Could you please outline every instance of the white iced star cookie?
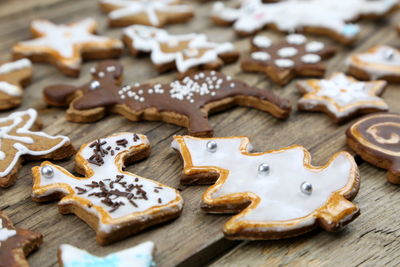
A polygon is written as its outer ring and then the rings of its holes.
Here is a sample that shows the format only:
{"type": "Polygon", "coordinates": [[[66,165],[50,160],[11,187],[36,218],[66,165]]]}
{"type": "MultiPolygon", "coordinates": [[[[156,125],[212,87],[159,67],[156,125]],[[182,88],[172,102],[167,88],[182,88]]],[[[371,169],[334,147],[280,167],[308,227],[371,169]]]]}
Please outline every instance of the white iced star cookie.
{"type": "Polygon", "coordinates": [[[202,199],[202,209],[211,213],[240,213],[228,221],[224,226],[223,230],[226,237],[230,239],[277,239],[290,237],[302,234],[320,226],[328,231],[335,231],[355,219],[359,214],[359,208],[350,201],[356,196],[359,188],[359,175],[358,168],[352,156],[346,152],[339,152],[332,156],[327,164],[321,167],[312,166],[310,153],[303,147],[296,146],[260,153],[251,153],[252,148],[247,137],[205,138],[198,138],[187,136],[175,136],[171,146],[181,154],[184,164],[183,175],[205,179],[211,176],[219,179],[204,193],[202,199]]]}
{"type": "Polygon", "coordinates": [[[190,6],[182,4],[183,1],[179,0],[100,0],[99,3],[100,7],[104,12],[108,13],[109,25],[118,27],[136,24],[146,25],[158,27],[161,27],[167,24],[174,23],[180,23],[185,22],[194,16],[193,10],[190,6]]]}
{"type": "Polygon", "coordinates": [[[98,257],[91,254],[84,250],[79,249],[70,245],[64,244],[59,247],[58,254],[58,260],[60,265],[64,267],[134,267],[148,267],[155,266],[153,259],[154,247],[154,243],[150,241],[139,244],[140,245],[130,248],[110,254],[104,257],[98,257]]]}
{"type": "Polygon", "coordinates": [[[225,63],[230,63],[236,61],[240,55],[232,43],[216,43],[208,41],[206,35],[193,33],[181,35],[173,35],[164,30],[148,26],[138,25],[134,25],[125,29],[123,38],[126,45],[134,56],[140,53],[150,53],[151,60],[155,65],[156,69],[161,72],[176,68],[182,76],[200,69],[218,69],[225,63]]]}
{"type": "Polygon", "coordinates": [[[358,115],[368,113],[383,111],[390,109],[383,99],[379,97],[383,92],[386,86],[386,82],[381,80],[368,82],[362,82],[357,80],[342,73],[335,73],[328,79],[324,79],[320,80],[314,79],[297,82],[297,86],[300,92],[305,95],[298,102],[298,110],[311,111],[322,111],[328,114],[335,122],[340,123],[352,118],[358,115]]]}
{"type": "Polygon", "coordinates": [[[365,52],[359,53],[355,53],[350,56],[347,61],[348,67],[348,73],[357,78],[364,80],[373,80],[380,79],[385,80],[391,82],[400,82],[400,52],[395,48],[389,46],[383,45],[379,45],[369,49],[365,52]]]}
{"type": "Polygon", "coordinates": [[[85,19],[78,22],[66,25],[58,25],[46,20],[34,20],[31,24],[31,32],[35,38],[31,40],[19,42],[13,46],[13,56],[16,58],[22,58],[26,57],[35,62],[48,62],[57,66],[60,71],[66,75],[75,76],[79,76],[82,59],[101,59],[118,57],[122,52],[123,46],[122,41],[102,36],[95,35],[97,24],[93,19],[85,19]]]}

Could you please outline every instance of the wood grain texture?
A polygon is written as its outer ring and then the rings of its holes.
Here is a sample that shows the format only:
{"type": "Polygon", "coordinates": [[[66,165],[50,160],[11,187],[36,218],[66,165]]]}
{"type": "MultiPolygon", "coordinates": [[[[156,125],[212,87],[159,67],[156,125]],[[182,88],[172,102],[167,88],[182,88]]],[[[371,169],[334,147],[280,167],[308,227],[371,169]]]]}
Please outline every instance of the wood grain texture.
{"type": "MultiPolygon", "coordinates": [[[[18,110],[23,110],[32,107],[37,109],[44,122],[44,130],[51,134],[61,134],[69,136],[76,147],[97,138],[121,131],[130,131],[144,134],[149,137],[153,150],[149,159],[128,167],[127,170],[181,189],[185,204],[182,216],[174,221],[155,227],[110,246],[102,247],[96,244],[93,230],[74,215],[59,215],[56,202],[41,204],[32,202],[30,198],[32,184],[30,168],[40,162],[30,162],[22,168],[16,186],[0,191],[0,209],[8,214],[17,226],[41,232],[44,236],[44,245],[28,258],[31,266],[56,266],[56,250],[60,244],[66,243],[83,248],[97,255],[104,255],[152,239],[157,245],[156,260],[159,266],[203,266],[209,264],[213,266],[372,266],[395,266],[400,264],[400,221],[398,217],[399,196],[400,187],[388,184],[384,172],[362,161],[360,167],[362,180],[360,194],[354,201],[360,205],[362,215],[340,233],[330,234],[319,230],[298,238],[280,241],[252,242],[229,241],[222,237],[222,225],[231,216],[204,214],[199,207],[201,196],[206,187],[202,186],[184,187],[178,185],[182,164],[179,158],[170,147],[173,134],[186,134],[186,129],[160,122],[131,122],[117,115],[111,115],[96,123],[86,124],[71,123],[65,120],[65,110],[47,107],[42,100],[41,93],[44,87],[56,83],[81,84],[89,79],[89,70],[96,62],[84,63],[80,79],[66,78],[52,66],[45,64],[35,64],[33,83],[27,88],[22,105],[18,110]]],[[[294,82],[283,88],[272,85],[263,75],[240,72],[239,63],[223,67],[224,72],[258,87],[272,90],[277,94],[291,100],[294,108],[291,117],[285,121],[280,121],[263,112],[246,108],[236,108],[210,117],[210,122],[214,129],[215,136],[248,135],[257,151],[263,151],[298,144],[303,145],[311,151],[314,164],[324,164],[333,153],[343,149],[349,150],[345,143],[345,130],[349,124],[337,126],[323,113],[296,112],[295,105],[300,96],[294,86],[294,82]]],[[[46,18],[58,23],[67,23],[93,16],[100,24],[99,33],[120,39],[121,29],[107,29],[106,17],[98,9],[96,0],[77,1],[71,0],[36,0],[14,1],[0,1],[0,59],[8,59],[11,46],[16,42],[30,38],[29,23],[33,18],[46,18]]],[[[397,45],[399,38],[395,30],[396,21],[400,21],[400,16],[394,16],[378,23],[362,22],[363,29],[360,40],[353,49],[339,47],[339,53],[333,59],[328,61],[328,73],[345,70],[344,60],[351,51],[362,51],[376,44],[397,45]]],[[[211,40],[220,41],[233,41],[242,53],[249,52],[248,39],[237,39],[230,28],[215,27],[207,18],[212,3],[193,2],[196,7],[196,16],[190,23],[166,27],[173,33],[205,32],[211,40]]],[[[147,57],[133,58],[126,50],[120,62],[125,66],[125,83],[150,81],[171,82],[176,75],[172,72],[159,76],[147,57]]],[[[389,85],[383,97],[389,105],[392,112],[400,112],[400,89],[398,85],[389,85]]],[[[73,170],[73,160],[59,162],[69,170],[73,170]]],[[[281,34],[270,33],[275,38],[282,38],[281,34]]],[[[329,41],[322,38],[315,38],[319,40],[329,41]]],[[[4,117],[10,112],[3,112],[4,117]]]]}

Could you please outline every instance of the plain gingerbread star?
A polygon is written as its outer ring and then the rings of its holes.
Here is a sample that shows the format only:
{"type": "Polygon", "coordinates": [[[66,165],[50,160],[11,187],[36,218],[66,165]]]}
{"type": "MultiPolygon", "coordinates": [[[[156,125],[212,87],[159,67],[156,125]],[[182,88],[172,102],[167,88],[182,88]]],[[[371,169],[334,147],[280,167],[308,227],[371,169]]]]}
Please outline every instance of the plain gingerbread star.
{"type": "Polygon", "coordinates": [[[24,111],[15,112],[6,117],[0,119],[0,187],[8,187],[15,183],[20,168],[23,160],[34,160],[46,158],[57,160],[63,159],[72,155],[75,151],[68,137],[64,136],[52,136],[43,132],[35,131],[42,127],[38,119],[36,110],[30,109],[24,111]]]}
{"type": "Polygon", "coordinates": [[[368,113],[383,111],[387,111],[389,107],[382,98],[378,97],[383,93],[387,83],[381,80],[368,82],[362,82],[355,79],[342,73],[335,73],[328,79],[324,79],[318,80],[314,79],[297,82],[297,86],[300,92],[305,95],[298,102],[298,110],[311,111],[322,111],[326,113],[337,123],[341,123],[358,115],[368,113]]]}
{"type": "Polygon", "coordinates": [[[97,266],[106,267],[147,267],[156,266],[153,260],[154,246],[154,242],[148,241],[131,248],[125,249],[108,255],[104,257],[99,257],[92,255],[86,251],[77,248],[70,245],[64,244],[59,247],[58,255],[59,265],[66,267],[93,267],[97,266]]]}
{"type": "Polygon", "coordinates": [[[351,75],[362,80],[373,80],[380,79],[385,80],[389,82],[400,82],[400,54],[399,50],[389,46],[385,45],[379,45],[369,49],[365,52],[351,54],[347,61],[348,68],[347,72],[351,75]]]}
{"type": "Polygon", "coordinates": [[[26,258],[30,253],[39,248],[42,243],[43,239],[42,235],[39,233],[16,227],[14,227],[12,222],[5,214],[0,211],[0,266],[9,267],[25,267],[29,266],[26,258]]]}
{"type": "Polygon", "coordinates": [[[303,147],[296,146],[260,153],[251,153],[252,148],[247,137],[205,138],[198,138],[187,136],[175,136],[171,146],[181,154],[184,164],[183,175],[195,178],[199,181],[210,176],[219,179],[203,194],[201,208],[210,213],[240,213],[228,221],[224,226],[223,230],[226,237],[230,239],[276,239],[290,237],[305,233],[319,226],[328,231],[333,231],[337,230],[354,219],[359,215],[359,208],[351,202],[358,192],[360,180],[358,168],[352,156],[346,152],[339,152],[330,158],[328,163],[321,167],[312,166],[310,153],[303,147]]]}
{"type": "Polygon", "coordinates": [[[40,167],[32,168],[33,182],[32,199],[41,202],[56,199],[61,199],[58,204],[60,213],[65,214],[73,213],[90,225],[96,232],[96,239],[99,244],[104,245],[120,240],[153,225],[173,219],[180,215],[183,205],[183,200],[179,193],[174,189],[152,180],[141,177],[123,170],[125,163],[137,161],[146,158],[150,153],[150,145],[146,136],[129,133],[118,133],[111,136],[99,139],[81,147],[75,158],[76,165],[75,169],[85,177],[77,177],[61,167],[49,162],[43,162],[40,167]]]}
{"type": "Polygon", "coordinates": [[[200,69],[217,70],[225,63],[231,63],[237,60],[239,56],[239,52],[235,48],[233,44],[228,42],[222,43],[209,42],[206,35],[194,33],[181,35],[173,35],[164,30],[149,26],[138,25],[134,25],[124,29],[123,40],[133,55],[143,53],[150,53],[151,59],[157,70],[161,72],[176,68],[182,76],[192,73],[200,69]]]}
{"type": "Polygon", "coordinates": [[[104,12],[108,13],[108,17],[110,26],[115,26],[119,27],[137,24],[161,27],[167,24],[174,23],[180,23],[185,22],[194,16],[193,9],[187,5],[183,5],[181,0],[100,0],[99,5],[104,12]]]}
{"type": "Polygon", "coordinates": [[[199,72],[168,84],[135,84],[131,86],[121,86],[122,67],[117,61],[103,61],[92,71],[93,79],[89,82],[80,87],[65,85],[53,85],[44,89],[44,98],[47,103],[58,106],[69,106],[67,113],[67,120],[78,122],[89,122],[99,120],[109,112],[120,114],[133,121],[147,120],[152,121],[163,121],[188,128],[190,134],[198,136],[210,136],[214,133],[208,119],[208,114],[217,111],[221,111],[234,106],[243,106],[250,107],[271,113],[275,117],[283,119],[289,116],[291,109],[290,102],[285,99],[281,99],[271,92],[253,87],[231,77],[214,71],[199,72]]]}
{"type": "Polygon", "coordinates": [[[31,31],[35,39],[16,43],[13,48],[13,57],[20,58],[26,57],[35,62],[48,62],[57,66],[60,71],[67,75],[74,76],[79,76],[82,59],[99,59],[119,57],[122,51],[123,45],[121,41],[116,39],[95,35],[97,24],[93,19],[88,18],[78,22],[66,25],[58,25],[46,20],[34,20],[31,24],[31,31]]]}
{"type": "Polygon", "coordinates": [[[32,67],[31,62],[27,59],[22,59],[14,61],[0,64],[0,110],[10,109],[17,106],[21,104],[22,98],[22,87],[27,86],[30,82],[32,75],[32,67]]]}

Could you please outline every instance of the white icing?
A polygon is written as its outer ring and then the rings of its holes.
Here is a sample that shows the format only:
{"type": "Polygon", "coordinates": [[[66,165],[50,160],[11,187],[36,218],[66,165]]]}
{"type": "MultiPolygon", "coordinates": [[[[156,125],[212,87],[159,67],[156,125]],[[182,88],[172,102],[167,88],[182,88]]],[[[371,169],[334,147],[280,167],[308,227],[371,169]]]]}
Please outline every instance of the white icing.
{"type": "Polygon", "coordinates": [[[255,52],[251,53],[251,57],[255,60],[262,61],[266,61],[270,59],[271,57],[267,52],[259,51],[257,52],[255,52]]]}
{"type": "Polygon", "coordinates": [[[304,35],[300,34],[291,34],[286,37],[286,41],[290,44],[297,45],[301,45],[305,43],[306,41],[306,37],[304,35]]]}
{"type": "Polygon", "coordinates": [[[200,65],[216,61],[219,55],[228,52],[234,51],[234,47],[232,43],[219,43],[209,42],[206,35],[202,34],[194,34],[196,33],[181,35],[170,35],[167,31],[149,26],[138,25],[134,25],[124,29],[124,34],[132,40],[132,46],[139,51],[151,52],[151,59],[153,63],[159,65],[174,62],[179,72],[185,72],[189,69],[200,65]],[[164,43],[169,44],[172,40],[175,42],[188,42],[188,46],[186,50],[167,53],[161,50],[161,44],[164,43]],[[200,57],[199,55],[200,49],[207,49],[200,57]]]}
{"type": "Polygon", "coordinates": [[[0,81],[0,91],[12,96],[20,96],[22,95],[22,91],[20,87],[4,81],[0,81]]]}
{"type": "Polygon", "coordinates": [[[130,17],[144,13],[148,18],[152,26],[161,26],[158,13],[168,13],[175,14],[192,12],[192,8],[187,5],[176,5],[176,0],[101,0],[100,3],[104,4],[108,4],[117,8],[109,13],[109,19],[121,19],[125,18],[130,17]]]}
{"type": "Polygon", "coordinates": [[[48,21],[42,20],[36,20],[32,22],[31,27],[36,31],[40,32],[42,36],[35,39],[18,43],[14,48],[15,49],[22,53],[27,54],[43,53],[44,49],[50,49],[64,59],[70,60],[69,65],[76,65],[80,63],[72,60],[79,60],[80,57],[76,57],[76,48],[82,46],[89,45],[97,49],[106,48],[108,49],[113,48],[122,48],[122,43],[118,40],[111,39],[107,37],[99,36],[92,34],[90,30],[96,27],[96,22],[92,19],[84,19],[83,21],[68,25],[56,25],[48,21]]]}
{"type": "Polygon", "coordinates": [[[70,245],[64,244],[60,246],[61,257],[61,261],[64,267],[89,266],[94,267],[128,267],[132,266],[137,267],[149,267],[155,265],[153,261],[154,243],[150,241],[148,241],[137,245],[137,246],[120,251],[110,254],[104,257],[97,257],[92,255],[86,251],[77,248],[70,245]]]}
{"type": "Polygon", "coordinates": [[[280,57],[292,57],[296,55],[297,55],[298,52],[296,48],[292,47],[284,47],[280,49],[279,48],[278,52],[277,52],[280,57]]]}
{"type": "Polygon", "coordinates": [[[272,43],[271,39],[266,36],[261,35],[257,35],[253,40],[254,45],[260,48],[267,48],[271,46],[272,44],[272,43]]]}
{"type": "MultiPolygon", "coordinates": [[[[46,189],[44,193],[42,189],[38,195],[34,192],[32,193],[38,197],[42,197],[57,192],[69,193],[56,185],[65,184],[69,186],[76,196],[89,200],[93,204],[92,208],[86,208],[87,211],[100,216],[95,207],[106,211],[112,219],[119,219],[135,213],[143,212],[153,207],[160,207],[174,201],[178,196],[176,190],[156,182],[121,170],[122,166],[117,166],[115,163],[116,158],[121,152],[126,151],[133,147],[139,146],[144,143],[148,144],[148,140],[138,134],[139,139],[134,142],[132,133],[124,133],[105,138],[99,140],[108,142],[103,148],[110,146],[114,149],[115,153],[113,156],[109,152],[103,159],[105,163],[100,166],[90,163],[88,163],[93,172],[92,176],[85,178],[79,178],[74,176],[63,169],[55,165],[50,165],[54,170],[54,176],[50,179],[41,176],[38,186],[46,189]],[[85,186],[94,182],[105,182],[105,187],[109,190],[119,190],[125,192],[126,190],[123,186],[117,183],[113,183],[113,189],[105,179],[115,180],[117,175],[124,175],[123,181],[128,184],[135,184],[143,185],[142,189],[147,192],[147,199],[133,199],[137,206],[133,206],[126,197],[119,197],[117,200],[125,203],[114,211],[109,212],[112,208],[103,203],[101,198],[90,195],[97,192],[101,192],[100,188],[92,188],[85,186]],[[126,139],[128,142],[125,147],[119,146],[120,150],[115,150],[116,144],[116,140],[126,139]],[[83,188],[87,190],[85,193],[79,194],[79,190],[75,187],[83,188]],[[154,191],[156,187],[160,187],[157,192],[154,191]],[[137,183],[134,179],[138,179],[137,183]],[[161,198],[161,203],[158,202],[161,198]]],[[[99,225],[100,230],[109,233],[112,229],[113,222],[100,218],[99,225]]],[[[84,149],[79,151],[79,156],[85,159],[89,159],[93,153],[93,149],[88,144],[84,149]]],[[[74,199],[69,198],[60,200],[60,205],[76,203],[74,199]]],[[[136,190],[131,191],[136,193],[136,190]]],[[[147,219],[143,217],[143,220],[147,219]]]]}
{"type": "Polygon", "coordinates": [[[361,0],[341,0],[337,1],[329,0],[291,0],[274,3],[263,4],[261,0],[249,0],[243,2],[240,8],[233,8],[227,7],[222,3],[216,3],[213,12],[213,16],[228,22],[234,22],[233,26],[236,31],[250,33],[262,29],[265,25],[274,24],[280,30],[288,32],[294,32],[297,30],[301,30],[305,27],[320,27],[329,29],[346,38],[354,38],[360,31],[358,26],[347,22],[353,21],[361,15],[383,15],[398,4],[398,0],[383,0],[379,1],[361,0]]]}
{"type": "Polygon", "coordinates": [[[0,218],[0,248],[1,246],[1,242],[3,242],[10,238],[11,237],[16,235],[16,231],[12,229],[10,229],[3,227],[3,222],[0,218]]]}
{"type": "MultiPolygon", "coordinates": [[[[309,215],[325,204],[332,193],[339,190],[348,184],[352,173],[352,163],[345,154],[340,154],[331,162],[327,168],[310,170],[304,166],[305,153],[303,148],[298,146],[260,155],[247,155],[239,152],[239,148],[244,139],[239,137],[230,138],[214,139],[217,143],[217,151],[213,153],[207,151],[206,144],[210,139],[196,139],[184,136],[184,141],[190,154],[190,158],[193,166],[198,167],[215,166],[229,171],[227,179],[215,192],[210,195],[211,199],[223,198],[232,194],[250,192],[261,198],[259,204],[252,210],[239,219],[260,222],[276,222],[297,219],[309,215]],[[305,181],[311,183],[313,188],[312,195],[306,195],[301,192],[300,185],[305,181]],[[269,173],[265,176],[258,173],[258,166],[264,163],[268,164],[270,168],[269,173]]],[[[293,228],[298,228],[315,223],[315,217],[309,220],[293,226],[293,228]]],[[[171,146],[179,151],[182,149],[175,140],[171,146]]],[[[251,147],[247,147],[246,151],[250,152],[251,147]]]]}
{"type": "MultiPolygon", "coordinates": [[[[16,142],[12,145],[17,151],[14,156],[12,161],[5,169],[0,172],[0,178],[8,175],[18,161],[19,158],[23,155],[31,155],[36,156],[45,155],[57,150],[69,141],[69,138],[64,136],[51,136],[43,132],[33,132],[29,130],[33,125],[37,118],[37,111],[33,109],[29,109],[25,111],[15,112],[6,117],[0,119],[0,125],[11,122],[11,124],[7,126],[0,127],[0,148],[1,144],[5,140],[12,140],[16,142]],[[26,135],[31,135],[53,140],[60,139],[59,143],[53,147],[47,150],[32,150],[27,148],[24,144],[33,144],[34,140],[27,136],[19,136],[11,134],[10,132],[14,131],[15,129],[17,134],[26,135]],[[19,128],[16,129],[16,126],[20,124],[23,120],[23,116],[30,116],[27,122],[19,128]]],[[[4,160],[6,151],[1,151],[4,152],[0,154],[0,160],[4,160]]]]}
{"type": "Polygon", "coordinates": [[[289,59],[276,59],[274,62],[276,66],[277,66],[281,68],[289,68],[293,66],[294,66],[294,61],[293,61],[289,59]]]}
{"type": "Polygon", "coordinates": [[[301,59],[302,62],[308,64],[313,64],[317,63],[321,61],[321,57],[319,55],[313,54],[306,54],[302,56],[301,59]]]}
{"type": "Polygon", "coordinates": [[[28,59],[21,59],[16,61],[4,63],[5,64],[0,65],[0,74],[5,74],[18,70],[26,68],[31,68],[32,66],[32,64],[30,60],[28,59]]]}
{"type": "Polygon", "coordinates": [[[307,52],[311,53],[315,53],[320,51],[324,49],[325,46],[324,43],[316,41],[312,41],[312,42],[306,44],[306,48],[305,46],[307,52]]]}
{"type": "Polygon", "coordinates": [[[375,86],[369,83],[351,80],[342,73],[335,73],[330,80],[318,80],[315,89],[307,84],[307,81],[299,83],[310,93],[299,100],[299,104],[303,105],[307,108],[312,108],[318,105],[323,105],[327,107],[329,111],[339,118],[345,117],[361,108],[369,108],[380,109],[384,111],[388,109],[387,105],[383,100],[383,99],[377,96],[382,90],[376,91],[375,86]],[[310,94],[315,94],[316,97],[309,98],[310,94]]]}

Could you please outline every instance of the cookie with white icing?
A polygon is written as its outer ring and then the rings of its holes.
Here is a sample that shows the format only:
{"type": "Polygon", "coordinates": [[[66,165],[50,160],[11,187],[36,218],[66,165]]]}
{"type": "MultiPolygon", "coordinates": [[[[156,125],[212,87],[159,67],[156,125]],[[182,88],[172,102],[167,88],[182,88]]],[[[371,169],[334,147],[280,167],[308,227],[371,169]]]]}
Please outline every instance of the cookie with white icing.
{"type": "Polygon", "coordinates": [[[4,63],[0,63],[0,110],[4,110],[12,108],[20,105],[22,100],[23,91],[22,88],[26,86],[30,83],[32,75],[32,66],[31,62],[27,59],[22,59],[18,60],[4,63]]]}
{"type": "Polygon", "coordinates": [[[52,136],[42,132],[38,131],[42,125],[38,118],[36,110],[32,109],[15,112],[6,117],[0,118],[0,187],[8,187],[15,183],[18,176],[18,173],[24,160],[31,160],[48,159],[59,160],[64,159],[72,155],[75,151],[68,137],[64,136],[52,136]]]}
{"type": "Polygon", "coordinates": [[[357,53],[353,53],[347,60],[348,70],[347,72],[351,75],[359,79],[364,80],[373,80],[380,79],[385,80],[389,82],[400,82],[400,52],[398,49],[385,45],[379,45],[369,49],[365,52],[357,53]]]}
{"type": "Polygon", "coordinates": [[[187,128],[190,135],[201,136],[212,136],[213,129],[208,120],[208,115],[216,111],[221,111],[236,106],[242,106],[254,108],[267,112],[280,119],[287,118],[290,114],[291,106],[289,101],[279,97],[268,90],[256,88],[222,73],[211,71],[199,72],[168,84],[138,84],[122,86],[122,65],[115,61],[104,61],[92,70],[93,79],[82,86],[58,85],[49,86],[44,89],[44,98],[47,103],[57,106],[69,106],[67,113],[67,119],[76,122],[91,122],[101,119],[109,112],[120,114],[132,121],[140,121],[144,120],[155,121],[163,121],[187,128]]]}
{"type": "Polygon", "coordinates": [[[188,21],[194,16],[194,12],[191,6],[185,4],[180,0],[100,0],[99,3],[101,9],[108,14],[109,25],[115,27],[126,26],[136,24],[161,27],[167,24],[176,23],[182,23],[188,21]]]}
{"type": "Polygon", "coordinates": [[[75,170],[85,177],[77,177],[61,167],[49,162],[43,162],[40,167],[32,168],[33,182],[33,189],[32,196],[33,200],[39,202],[61,199],[58,204],[60,213],[65,214],[73,213],[92,227],[96,232],[96,239],[99,244],[104,245],[118,241],[143,230],[153,225],[171,220],[179,216],[183,207],[183,201],[178,191],[153,180],[147,179],[123,170],[125,163],[131,163],[148,157],[150,153],[150,145],[146,136],[132,133],[117,133],[105,138],[101,138],[81,147],[75,158],[75,170]]]}
{"type": "Polygon", "coordinates": [[[278,239],[296,236],[320,227],[328,231],[336,231],[356,218],[359,214],[359,208],[351,201],[357,194],[360,182],[359,171],[353,157],[348,153],[343,151],[337,153],[331,157],[326,165],[319,167],[311,165],[311,157],[308,151],[302,146],[293,146],[277,150],[273,150],[261,153],[251,153],[252,148],[247,137],[205,138],[196,138],[188,136],[175,136],[172,147],[180,153],[184,164],[183,172],[185,176],[196,177],[200,180],[207,175],[217,178],[217,182],[203,193],[201,208],[207,212],[212,213],[240,213],[228,221],[223,228],[225,237],[231,239],[278,239]]]}
{"type": "Polygon", "coordinates": [[[228,42],[224,43],[217,43],[208,41],[206,35],[194,33],[179,35],[173,35],[164,30],[149,26],[138,25],[134,25],[124,29],[123,39],[126,45],[134,56],[143,53],[149,54],[152,61],[158,71],[163,72],[173,69],[177,69],[181,76],[203,69],[214,70],[221,68],[224,63],[231,63],[236,61],[239,57],[239,53],[235,48],[233,44],[228,42]]]}
{"type": "Polygon", "coordinates": [[[31,24],[31,29],[34,39],[20,42],[14,45],[12,50],[14,58],[28,58],[35,62],[47,62],[53,64],[63,73],[70,76],[79,76],[82,59],[102,59],[119,57],[122,53],[123,45],[121,41],[116,39],[100,36],[95,34],[97,27],[96,21],[92,19],[84,19],[84,20],[66,25],[58,25],[46,20],[34,20],[31,24]]]}
{"type": "Polygon", "coordinates": [[[155,248],[154,243],[150,241],[147,241],[136,246],[112,253],[104,257],[97,257],[84,250],[65,244],[61,245],[58,250],[58,260],[61,267],[94,267],[98,266],[105,267],[150,267],[155,266],[153,259],[153,255],[155,248]]]}
{"type": "Polygon", "coordinates": [[[313,0],[305,1],[301,0],[281,1],[277,3],[264,4],[261,0],[247,0],[242,3],[239,8],[232,8],[227,6],[221,2],[216,3],[213,10],[212,19],[216,24],[225,25],[229,25],[233,24],[233,27],[238,34],[243,35],[253,34],[267,26],[270,26],[284,32],[293,32],[300,31],[306,33],[318,34],[327,36],[345,44],[351,44],[355,42],[359,34],[360,30],[359,26],[349,22],[362,18],[368,18],[372,19],[384,17],[390,13],[398,7],[398,0],[382,0],[378,1],[362,0],[349,0],[343,1],[321,0],[313,0]]]}
{"type": "Polygon", "coordinates": [[[337,123],[342,123],[358,115],[368,113],[388,111],[389,107],[383,99],[379,97],[383,92],[386,86],[386,81],[381,80],[366,82],[362,82],[355,79],[342,73],[335,73],[328,79],[323,79],[319,80],[315,79],[301,81],[296,83],[299,90],[303,95],[298,104],[298,109],[305,111],[321,111],[326,113],[337,123]]]}
{"type": "Polygon", "coordinates": [[[322,77],[325,73],[325,66],[323,60],[330,58],[336,53],[336,49],[321,42],[315,41],[308,41],[304,35],[298,34],[287,35],[285,40],[274,44],[266,35],[258,35],[251,39],[251,54],[240,62],[242,70],[249,72],[260,72],[264,73],[274,82],[280,85],[284,85],[288,83],[296,77],[322,77]]]}
{"type": "Polygon", "coordinates": [[[392,113],[379,113],[365,116],[354,123],[346,130],[347,140],[347,144],[364,160],[375,166],[387,170],[387,177],[388,181],[394,184],[400,184],[400,114],[392,113]]]}
{"type": "Polygon", "coordinates": [[[39,248],[43,241],[43,236],[39,233],[35,232],[25,229],[19,228],[14,226],[10,218],[0,211],[0,265],[7,267],[27,267],[29,266],[28,262],[26,258],[30,253],[39,248]]]}

